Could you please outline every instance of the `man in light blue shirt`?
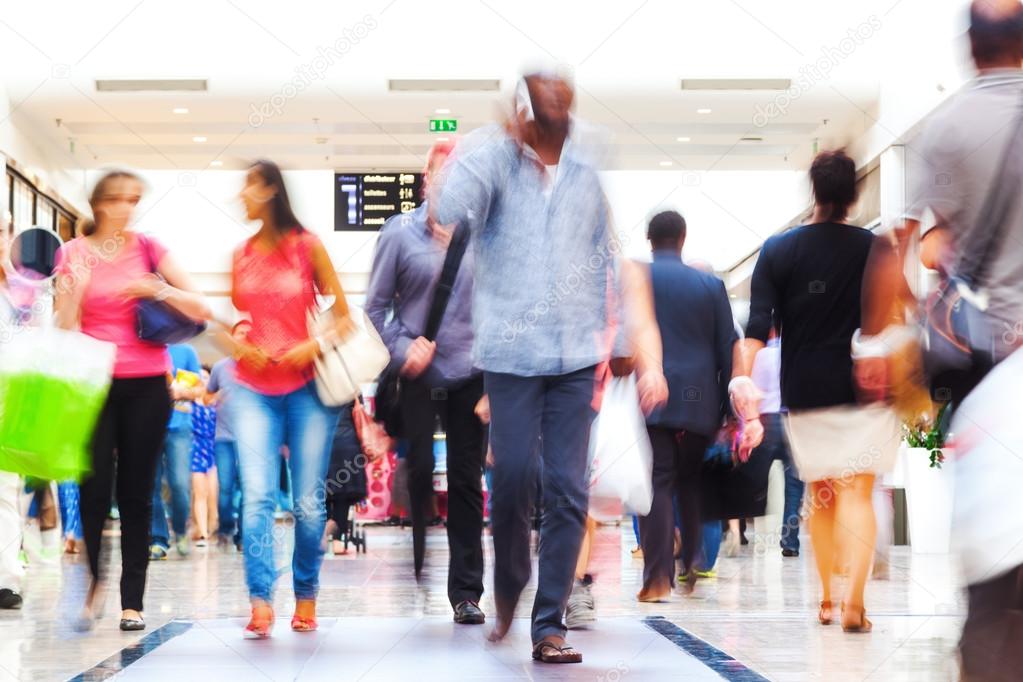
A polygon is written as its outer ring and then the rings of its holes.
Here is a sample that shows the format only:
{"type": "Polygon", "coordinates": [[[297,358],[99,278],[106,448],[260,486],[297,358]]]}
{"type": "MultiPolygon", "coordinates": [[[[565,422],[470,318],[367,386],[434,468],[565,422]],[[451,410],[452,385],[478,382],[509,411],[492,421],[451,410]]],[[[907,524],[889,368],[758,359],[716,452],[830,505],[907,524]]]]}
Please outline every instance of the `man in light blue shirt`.
{"type": "Polygon", "coordinates": [[[570,139],[573,89],[562,77],[533,73],[519,83],[516,121],[504,129],[494,127],[475,132],[460,144],[432,191],[431,210],[440,224],[470,223],[475,267],[473,291],[474,362],[482,371],[491,409],[491,444],[494,456],[492,517],[495,555],[495,601],[498,621],[490,639],[499,640],[507,633],[517,601],[530,576],[530,516],[538,466],[542,457],[543,516],[539,562],[539,579],[532,619],[533,658],[550,663],[580,663],[581,654],[565,644],[563,613],[572,585],[588,507],[587,454],[597,383],[612,352],[617,307],[615,255],[619,249],[612,232],[609,211],[594,162],[570,139]]]}

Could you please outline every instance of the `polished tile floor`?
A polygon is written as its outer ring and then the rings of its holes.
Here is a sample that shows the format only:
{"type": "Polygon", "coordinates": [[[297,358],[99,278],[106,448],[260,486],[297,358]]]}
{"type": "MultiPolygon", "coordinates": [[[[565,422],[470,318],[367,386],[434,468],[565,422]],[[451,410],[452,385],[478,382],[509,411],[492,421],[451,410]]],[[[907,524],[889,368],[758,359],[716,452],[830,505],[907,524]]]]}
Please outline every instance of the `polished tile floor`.
{"type": "MultiPolygon", "coordinates": [[[[369,554],[328,558],[323,567],[320,607],[322,630],[314,635],[296,636],[286,627],[293,603],[286,566],[275,601],[280,625],[270,642],[245,642],[240,635],[247,611],[241,555],[209,548],[152,565],[147,596],[147,633],[129,634],[117,631],[116,596],[110,597],[105,620],[90,634],[76,634],[69,626],[83,595],[87,570],[81,559],[67,556],[58,567],[30,566],[24,588],[26,604],[21,612],[0,612],[0,680],[106,679],[199,681],[317,679],[343,680],[466,679],[645,680],[761,679],[780,680],[956,680],[954,649],[965,607],[950,557],[912,555],[906,547],[893,549],[891,579],[870,582],[867,601],[875,631],[867,635],[844,635],[837,626],[821,627],[813,621],[818,590],[807,545],[801,558],[783,559],[775,548],[752,542],[735,557],[718,560],[718,578],[701,581],[693,598],[675,597],[670,604],[639,604],[634,600],[643,564],[628,554],[633,542],[631,527],[602,526],[592,555],[598,620],[590,630],[569,635],[586,659],[579,666],[543,666],[530,662],[527,618],[532,593],[525,594],[511,638],[498,646],[485,643],[485,628],[452,625],[445,590],[446,544],[442,529],[431,530],[427,572],[419,586],[411,578],[411,542],[409,530],[369,527],[369,554]]],[[[490,614],[493,604],[486,594],[482,606],[490,614]]],[[[116,546],[116,532],[106,542],[116,546]]]]}

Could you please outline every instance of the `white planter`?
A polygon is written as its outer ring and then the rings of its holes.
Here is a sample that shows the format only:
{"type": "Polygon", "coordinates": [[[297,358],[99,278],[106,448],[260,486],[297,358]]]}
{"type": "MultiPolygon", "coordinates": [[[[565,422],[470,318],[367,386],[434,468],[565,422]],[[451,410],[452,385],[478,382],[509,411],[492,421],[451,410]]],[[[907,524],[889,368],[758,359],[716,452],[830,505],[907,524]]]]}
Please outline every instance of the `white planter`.
{"type": "Polygon", "coordinates": [[[945,459],[941,468],[930,468],[929,450],[923,448],[905,448],[904,459],[905,488],[908,512],[910,546],[913,552],[919,554],[944,554],[949,552],[950,544],[954,488],[953,459],[950,451],[944,449],[945,459]]]}

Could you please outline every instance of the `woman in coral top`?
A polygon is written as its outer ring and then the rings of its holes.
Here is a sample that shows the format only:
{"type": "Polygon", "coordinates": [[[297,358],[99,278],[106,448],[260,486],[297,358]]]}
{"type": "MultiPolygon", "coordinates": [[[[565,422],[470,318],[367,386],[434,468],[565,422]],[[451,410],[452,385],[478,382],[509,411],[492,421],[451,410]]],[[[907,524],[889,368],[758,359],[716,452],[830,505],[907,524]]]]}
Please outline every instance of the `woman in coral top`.
{"type": "Polygon", "coordinates": [[[327,252],[320,240],[301,226],[292,212],[280,169],[270,161],[259,161],[249,169],[241,196],[248,218],[262,224],[257,234],[242,244],[235,252],[232,273],[232,299],[235,307],[251,316],[252,326],[245,341],[231,341],[237,364],[238,385],[231,399],[239,428],[237,436],[243,502],[242,519],[245,568],[253,615],[243,634],[250,639],[268,638],[273,625],[272,590],[276,574],[274,562],[274,517],[282,446],[288,446],[295,505],[295,537],[292,571],[297,604],[291,626],[301,632],[316,630],[315,607],[323,549],[321,543],[325,526],[324,491],[331,444],[340,411],[322,404],[315,389],[313,362],[329,339],[310,337],[307,315],[316,308],[316,294],[334,297],[333,310],[338,325],[331,335],[346,335],[351,328],[345,296],[327,252]]]}

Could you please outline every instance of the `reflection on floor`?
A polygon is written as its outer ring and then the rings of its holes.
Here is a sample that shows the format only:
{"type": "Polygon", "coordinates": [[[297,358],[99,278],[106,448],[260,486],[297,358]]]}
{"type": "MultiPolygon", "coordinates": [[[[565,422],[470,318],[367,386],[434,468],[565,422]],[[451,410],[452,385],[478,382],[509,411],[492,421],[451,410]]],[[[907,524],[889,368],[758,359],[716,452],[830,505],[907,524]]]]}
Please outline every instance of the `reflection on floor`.
{"type": "MultiPolygon", "coordinates": [[[[875,631],[868,635],[844,635],[837,626],[821,627],[814,620],[818,589],[807,542],[801,558],[783,559],[776,548],[750,544],[736,557],[719,559],[717,578],[701,581],[693,598],[674,597],[670,604],[639,604],[634,600],[643,563],[628,554],[634,542],[630,528],[609,526],[600,529],[593,559],[598,620],[590,631],[571,633],[569,638],[585,655],[580,666],[544,666],[530,662],[527,620],[533,592],[525,593],[510,639],[498,646],[484,643],[486,628],[453,625],[445,593],[447,548],[442,528],[430,532],[427,574],[418,586],[412,578],[410,532],[401,529],[369,528],[369,554],[328,558],[324,565],[320,604],[322,631],[312,635],[294,635],[287,627],[293,605],[288,569],[281,555],[282,575],[275,601],[279,624],[270,642],[251,642],[240,639],[247,608],[241,555],[212,548],[152,565],[147,593],[147,633],[129,634],[117,631],[117,597],[109,597],[105,618],[92,634],[72,633],[69,622],[81,601],[87,572],[83,560],[67,557],[59,567],[30,567],[25,584],[26,607],[21,612],[0,612],[0,680],[31,679],[105,679],[123,667],[118,679],[197,681],[207,679],[445,680],[475,678],[587,680],[757,679],[786,680],[955,680],[954,648],[965,608],[949,556],[918,557],[899,547],[894,550],[890,580],[871,582],[867,600],[875,631]]],[[[494,607],[488,593],[481,605],[491,615],[494,607]]],[[[488,585],[491,554],[488,546],[488,585]]]]}

